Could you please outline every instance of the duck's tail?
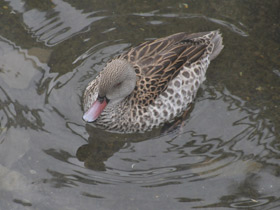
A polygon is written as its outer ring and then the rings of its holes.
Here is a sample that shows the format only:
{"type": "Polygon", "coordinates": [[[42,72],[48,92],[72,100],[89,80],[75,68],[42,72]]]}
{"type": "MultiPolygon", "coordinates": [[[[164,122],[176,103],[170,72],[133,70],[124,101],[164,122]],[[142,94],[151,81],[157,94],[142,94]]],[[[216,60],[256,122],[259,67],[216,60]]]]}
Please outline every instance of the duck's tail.
{"type": "Polygon", "coordinates": [[[224,46],[222,42],[223,42],[223,39],[221,34],[219,30],[215,30],[217,31],[212,31],[214,32],[214,36],[212,37],[211,42],[212,43],[214,44],[214,48],[212,54],[210,56],[210,61],[216,58],[219,54],[223,48],[224,46]]]}

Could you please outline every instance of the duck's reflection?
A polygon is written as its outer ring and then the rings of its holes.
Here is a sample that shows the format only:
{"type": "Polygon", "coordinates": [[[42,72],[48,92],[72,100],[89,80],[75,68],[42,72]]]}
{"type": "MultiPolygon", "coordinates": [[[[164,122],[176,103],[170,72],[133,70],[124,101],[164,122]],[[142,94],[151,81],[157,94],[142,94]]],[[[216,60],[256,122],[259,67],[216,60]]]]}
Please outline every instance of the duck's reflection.
{"type": "Polygon", "coordinates": [[[84,162],[85,167],[93,170],[104,171],[106,170],[105,161],[107,160],[126,145],[132,142],[141,142],[155,137],[161,135],[162,131],[161,129],[157,129],[150,132],[133,134],[124,134],[110,133],[100,129],[94,127],[89,124],[87,124],[85,128],[89,135],[88,144],[85,144],[79,147],[76,153],[78,160],[84,162]]]}
{"type": "Polygon", "coordinates": [[[125,138],[122,140],[117,138],[117,136],[111,135],[99,129],[92,128],[92,127],[88,125],[87,124],[86,129],[89,135],[90,135],[88,141],[90,143],[82,145],[77,151],[76,155],[78,159],[79,160],[83,162],[84,162],[85,167],[89,168],[94,170],[103,171],[105,170],[105,166],[104,162],[109,158],[116,152],[120,150],[126,142],[125,138]]]}

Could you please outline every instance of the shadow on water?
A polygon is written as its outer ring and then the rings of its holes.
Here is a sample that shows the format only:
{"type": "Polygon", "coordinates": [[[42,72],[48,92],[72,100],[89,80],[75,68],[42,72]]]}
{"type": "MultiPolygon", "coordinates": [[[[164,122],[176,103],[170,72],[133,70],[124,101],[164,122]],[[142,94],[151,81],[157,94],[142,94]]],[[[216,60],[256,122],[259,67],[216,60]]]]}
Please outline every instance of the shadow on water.
{"type": "Polygon", "coordinates": [[[129,146],[130,143],[135,142],[133,143],[148,140],[147,134],[140,134],[140,136],[131,135],[127,134],[114,134],[105,132],[102,130],[93,127],[87,124],[86,126],[86,130],[89,134],[88,143],[81,146],[77,151],[76,155],[79,161],[83,161],[86,167],[94,170],[101,171],[105,171],[106,167],[104,162],[122,149],[129,146]]]}
{"type": "Polygon", "coordinates": [[[279,2],[259,1],[250,2],[242,1],[189,1],[185,4],[181,1],[150,1],[149,3],[140,1],[86,1],[57,0],[40,2],[31,0],[13,1],[7,0],[0,3],[0,189],[0,209],[158,209],[277,209],[280,205],[279,189],[280,125],[280,104],[279,9],[279,2]],[[100,72],[107,61],[127,49],[144,41],[164,36],[181,31],[192,32],[213,30],[219,28],[223,34],[225,46],[220,56],[210,64],[207,74],[207,79],[200,89],[195,102],[183,123],[169,125],[146,133],[125,135],[106,132],[82,121],[81,96],[88,82],[100,72]]]}

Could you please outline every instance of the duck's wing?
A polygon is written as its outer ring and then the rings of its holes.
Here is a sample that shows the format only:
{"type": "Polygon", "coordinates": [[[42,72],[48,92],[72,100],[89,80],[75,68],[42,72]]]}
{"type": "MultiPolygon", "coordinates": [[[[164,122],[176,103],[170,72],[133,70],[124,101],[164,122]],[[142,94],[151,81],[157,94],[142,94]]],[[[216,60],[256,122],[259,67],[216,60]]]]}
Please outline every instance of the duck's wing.
{"type": "Polygon", "coordinates": [[[146,42],[136,47],[121,55],[120,58],[128,60],[134,67],[137,75],[139,77],[134,92],[130,95],[136,105],[147,105],[152,103],[167,87],[169,82],[176,77],[184,66],[188,66],[192,63],[198,61],[204,54],[210,41],[201,38],[211,32],[206,32],[204,33],[200,33],[188,35],[185,33],[179,33],[163,38],[146,42]]]}

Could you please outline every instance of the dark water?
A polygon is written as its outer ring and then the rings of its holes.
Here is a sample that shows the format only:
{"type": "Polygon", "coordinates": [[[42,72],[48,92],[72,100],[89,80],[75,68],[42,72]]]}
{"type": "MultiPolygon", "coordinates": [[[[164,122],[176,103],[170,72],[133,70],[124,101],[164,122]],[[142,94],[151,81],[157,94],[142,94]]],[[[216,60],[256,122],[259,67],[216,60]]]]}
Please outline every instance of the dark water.
{"type": "Polygon", "coordinates": [[[108,1],[85,0],[81,1],[67,0],[38,1],[34,0],[6,0],[0,2],[0,210],[37,209],[43,210],[110,209],[123,210],[136,209],[280,209],[280,7],[279,1],[203,1],[199,0],[187,1],[108,1]],[[159,128],[149,133],[127,135],[111,134],[85,124],[82,120],[81,96],[86,85],[102,68],[109,59],[130,47],[147,40],[172,34],[180,31],[193,32],[205,31],[219,29],[223,34],[225,48],[217,59],[211,63],[207,73],[207,80],[200,89],[195,104],[182,126],[168,133],[162,133],[159,128]]]}

